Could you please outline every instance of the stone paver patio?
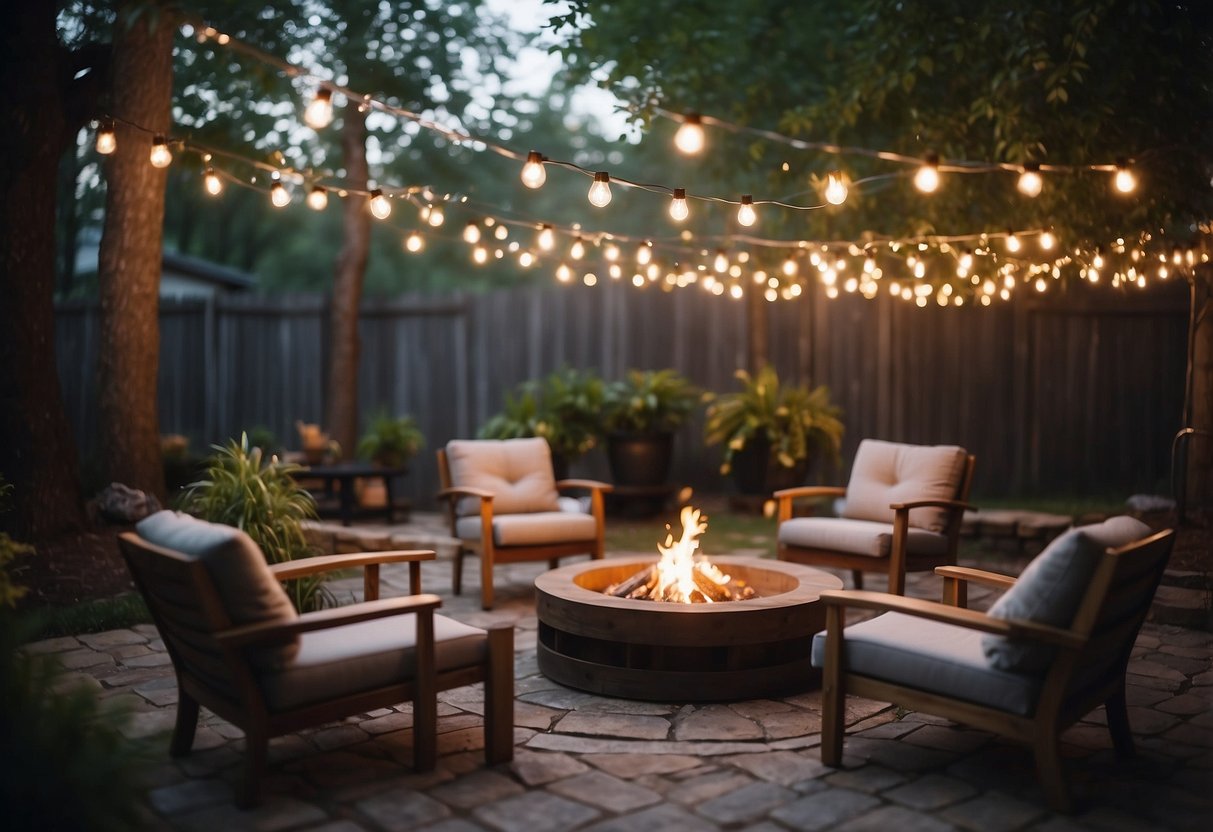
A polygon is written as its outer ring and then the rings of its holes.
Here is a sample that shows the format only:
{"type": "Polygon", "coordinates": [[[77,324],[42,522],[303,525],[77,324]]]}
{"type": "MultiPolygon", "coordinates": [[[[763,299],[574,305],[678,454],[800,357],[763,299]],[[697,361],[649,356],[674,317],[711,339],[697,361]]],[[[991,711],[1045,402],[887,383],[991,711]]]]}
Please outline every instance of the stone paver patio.
{"type": "MultiPolygon", "coordinates": [[[[153,626],[37,642],[30,650],[56,653],[77,680],[107,698],[119,698],[134,710],[130,736],[153,738],[155,763],[146,776],[146,815],[154,829],[397,830],[536,832],[577,829],[657,832],[724,829],[971,830],[1099,830],[1208,829],[1213,816],[1213,634],[1149,622],[1142,630],[1129,668],[1128,697],[1138,756],[1125,762],[1115,758],[1100,709],[1063,736],[1069,780],[1082,808],[1072,817],[1050,812],[1035,778],[1031,751],[930,716],[903,712],[886,703],[850,698],[844,768],[832,770],[819,763],[820,697],[815,691],[782,699],[703,705],[664,704],[608,699],[558,686],[538,673],[535,657],[536,621],[531,583],[543,565],[519,564],[499,570],[497,609],[479,610],[476,569],[466,569],[464,595],[450,595],[450,559],[423,565],[423,585],[444,597],[443,613],[473,625],[506,620],[516,624],[516,758],[509,764],[486,768],[480,751],[483,704],[479,685],[440,693],[439,764],[433,773],[413,774],[410,706],[383,709],[272,741],[262,807],[244,813],[232,803],[244,745],[241,732],[205,710],[192,755],[174,761],[166,753],[177,693],[171,665],[153,626]]],[[[406,569],[384,568],[384,595],[407,593],[406,569]]],[[[938,598],[938,581],[930,576],[913,576],[908,594],[938,598]]],[[[339,598],[357,598],[362,579],[353,577],[334,584],[339,598]]]]}

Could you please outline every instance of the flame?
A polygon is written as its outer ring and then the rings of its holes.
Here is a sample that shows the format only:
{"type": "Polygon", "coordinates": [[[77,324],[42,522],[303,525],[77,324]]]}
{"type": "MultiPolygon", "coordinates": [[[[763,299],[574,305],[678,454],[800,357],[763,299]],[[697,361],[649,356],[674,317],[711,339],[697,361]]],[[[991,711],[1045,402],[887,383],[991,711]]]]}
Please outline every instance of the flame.
{"type": "Polygon", "coordinates": [[[680,539],[675,541],[672,532],[668,533],[664,544],[657,545],[662,557],[656,565],[656,585],[652,596],[668,602],[693,603],[693,595],[706,602],[712,602],[698,588],[695,578],[696,573],[718,585],[726,585],[731,578],[705,559],[696,561],[694,556],[699,547],[698,539],[707,529],[707,518],[698,510],[688,505],[681,510],[680,517],[682,532],[680,539]]]}

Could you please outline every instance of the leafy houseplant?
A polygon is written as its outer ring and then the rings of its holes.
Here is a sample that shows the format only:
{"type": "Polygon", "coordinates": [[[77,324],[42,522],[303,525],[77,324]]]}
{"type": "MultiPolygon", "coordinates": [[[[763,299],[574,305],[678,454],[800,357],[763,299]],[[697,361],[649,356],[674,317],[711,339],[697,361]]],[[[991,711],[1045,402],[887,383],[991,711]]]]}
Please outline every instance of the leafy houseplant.
{"type": "MultiPolygon", "coordinates": [[[[312,556],[316,553],[307,541],[300,521],[316,517],[316,508],[312,496],[297,484],[292,474],[303,469],[296,465],[265,460],[260,448],[250,447],[247,434],[242,434],[240,441],[230,440],[225,446],[214,446],[217,453],[209,460],[204,478],[189,485],[182,502],[184,510],[205,520],[237,527],[246,532],[261,549],[270,563],[278,563],[312,556]]],[[[285,582],[285,588],[299,612],[315,610],[331,605],[332,598],[324,584],[323,575],[285,582]]]]}
{"type": "Polygon", "coordinates": [[[538,436],[547,439],[551,450],[558,480],[564,477],[568,463],[593,449],[598,442],[605,384],[594,372],[565,368],[549,375],[541,381],[526,381],[506,396],[504,409],[486,422],[478,432],[479,438],[504,439],[538,436]]]}
{"type": "Polygon", "coordinates": [[[642,371],[633,369],[621,380],[608,385],[605,390],[603,421],[607,434],[608,458],[615,484],[621,486],[657,486],[665,483],[672,455],[673,432],[682,425],[699,401],[699,391],[684,377],[672,369],[642,371]]]}
{"type": "Polygon", "coordinates": [[[418,453],[424,445],[424,436],[411,417],[405,416],[392,418],[386,411],[381,411],[372,417],[366,431],[359,441],[357,448],[358,455],[384,467],[399,468],[418,453]]]}
{"type": "Polygon", "coordinates": [[[844,429],[839,408],[830,403],[828,387],[783,386],[772,366],[766,365],[754,376],[742,370],[735,373],[743,389],[714,397],[706,411],[705,440],[708,445],[725,444],[721,474],[732,473],[742,493],[766,493],[777,488],[800,484],[812,455],[823,452],[837,458],[844,429]]]}

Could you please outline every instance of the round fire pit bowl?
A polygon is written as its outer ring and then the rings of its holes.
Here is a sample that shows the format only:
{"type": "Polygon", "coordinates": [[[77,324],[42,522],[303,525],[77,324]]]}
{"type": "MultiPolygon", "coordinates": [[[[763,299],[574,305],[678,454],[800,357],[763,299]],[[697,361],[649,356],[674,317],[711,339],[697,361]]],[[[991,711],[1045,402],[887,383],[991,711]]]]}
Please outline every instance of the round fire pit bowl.
{"type": "Polygon", "coordinates": [[[795,563],[748,557],[711,557],[722,571],[751,585],[759,597],[742,601],[690,604],[626,599],[606,595],[601,591],[652,565],[656,560],[599,560],[554,569],[536,578],[539,668],[546,676],[566,686],[604,695],[642,700],[684,702],[729,701],[777,696],[803,691],[818,682],[819,674],[810,667],[811,638],[824,627],[824,606],[819,599],[821,591],[842,588],[841,580],[825,572],[795,563]]]}

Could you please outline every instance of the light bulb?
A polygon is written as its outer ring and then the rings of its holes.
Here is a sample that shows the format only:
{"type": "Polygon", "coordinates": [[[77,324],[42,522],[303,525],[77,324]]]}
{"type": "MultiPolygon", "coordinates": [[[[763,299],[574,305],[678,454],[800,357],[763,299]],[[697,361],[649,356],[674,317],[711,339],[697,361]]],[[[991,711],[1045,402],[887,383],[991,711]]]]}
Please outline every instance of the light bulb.
{"type": "Polygon", "coordinates": [[[1055,244],[1055,237],[1051,232],[1045,231],[1040,235],[1039,240],[1040,247],[1045,250],[1051,250],[1055,244]]]}
{"type": "Polygon", "coordinates": [[[716,253],[713,266],[715,271],[719,273],[723,273],[728,270],[729,263],[728,259],[723,250],[718,249],[716,253]]]}
{"type": "Polygon", "coordinates": [[[1093,258],[1092,262],[1092,266],[1098,269],[1104,267],[1104,260],[1101,254],[1097,251],[1093,258]]]}
{"type": "Polygon", "coordinates": [[[484,264],[488,258],[488,253],[485,247],[477,245],[473,250],[473,259],[476,264],[484,264]]]}
{"type": "Polygon", "coordinates": [[[429,205],[425,214],[425,218],[429,225],[433,227],[438,227],[442,225],[445,218],[443,208],[439,205],[429,205]]]}
{"type": "Polygon", "coordinates": [[[583,242],[580,237],[577,237],[571,247],[569,253],[572,258],[578,260],[582,259],[585,254],[585,247],[583,242]]]}
{"type": "Polygon", "coordinates": [[[404,245],[405,250],[411,253],[415,253],[421,251],[424,246],[424,239],[417,231],[413,231],[405,238],[404,245]]]}
{"type": "Polygon", "coordinates": [[[219,195],[223,189],[223,182],[213,168],[207,168],[204,175],[204,183],[206,191],[212,196],[219,195]]]}
{"type": "Polygon", "coordinates": [[[604,248],[603,257],[610,262],[614,262],[618,260],[620,254],[619,249],[615,244],[609,244],[604,248]]]}
{"type": "Polygon", "coordinates": [[[290,203],[290,194],[285,187],[280,181],[275,181],[270,188],[270,197],[272,205],[279,208],[284,207],[290,203]]]}
{"type": "Polygon", "coordinates": [[[113,125],[107,122],[100,125],[97,130],[95,148],[97,153],[104,155],[109,155],[115,152],[117,146],[116,137],[113,125]]]}
{"type": "Polygon", "coordinates": [[[543,224],[539,233],[537,243],[541,250],[548,251],[554,247],[554,232],[551,225],[543,224]]]}
{"type": "Polygon", "coordinates": [[[674,142],[678,150],[687,155],[695,155],[702,151],[705,145],[705,136],[701,117],[695,113],[688,113],[675,135],[674,142]]]}
{"type": "Polygon", "coordinates": [[[473,245],[479,242],[481,238],[481,230],[475,221],[469,221],[465,226],[463,233],[463,238],[465,242],[473,245]]]}
{"type": "Polygon", "coordinates": [[[782,270],[785,275],[790,277],[796,275],[798,268],[796,262],[792,257],[788,257],[782,264],[782,270]]]}
{"type": "Polygon", "coordinates": [[[914,177],[914,186],[923,193],[932,193],[938,188],[939,184],[938,157],[934,154],[929,154],[926,159],[926,163],[917,170],[914,177]]]}
{"type": "Polygon", "coordinates": [[[737,220],[740,225],[749,227],[754,225],[757,218],[755,209],[753,205],[753,200],[752,195],[747,194],[742,196],[740,206],[737,213],[737,220]]]}
{"type": "Polygon", "coordinates": [[[525,250],[519,254],[519,265],[524,268],[529,268],[535,262],[535,257],[532,252],[525,250]]]}
{"type": "Polygon", "coordinates": [[[323,210],[327,205],[328,200],[327,191],[324,187],[317,185],[312,187],[307,196],[307,204],[309,208],[318,211],[323,210]]]}
{"type": "Polygon", "coordinates": [[[314,129],[318,130],[328,126],[332,119],[333,114],[332,103],[332,91],[326,88],[322,88],[317,91],[315,96],[305,109],[304,116],[305,123],[314,129]]]}
{"type": "Polygon", "coordinates": [[[594,180],[589,190],[588,195],[589,202],[596,207],[604,207],[610,203],[612,197],[609,185],[609,174],[606,172],[596,172],[594,175],[594,180]]]}
{"type": "Polygon", "coordinates": [[[689,210],[686,199],[685,189],[681,188],[675,188],[669,210],[670,217],[676,221],[683,221],[689,216],[689,210]]]}
{"type": "Polygon", "coordinates": [[[546,180],[546,171],[543,162],[543,156],[539,152],[530,151],[521,172],[521,180],[526,187],[536,189],[542,186],[546,180]]]}
{"type": "Polygon", "coordinates": [[[571,270],[566,263],[561,263],[556,271],[556,277],[562,282],[569,282],[572,274],[571,270]]]}
{"type": "Polygon", "coordinates": [[[152,165],[157,168],[165,168],[172,162],[172,155],[170,151],[165,137],[161,135],[155,135],[149,156],[149,160],[152,165]]]}
{"type": "Polygon", "coordinates": [[[646,241],[638,247],[636,257],[637,263],[641,265],[647,265],[652,261],[653,253],[652,244],[646,241]]]}
{"type": "Polygon", "coordinates": [[[1039,171],[1039,165],[1035,163],[1030,163],[1025,165],[1017,181],[1017,187],[1020,192],[1026,196],[1034,198],[1041,193],[1043,185],[1043,181],[1039,171]]]}
{"type": "Polygon", "coordinates": [[[372,214],[379,219],[385,219],[391,214],[392,208],[391,203],[378,187],[371,191],[369,202],[369,207],[372,214]]]}
{"type": "Polygon", "coordinates": [[[1006,240],[1006,247],[1008,251],[1014,253],[1019,251],[1021,247],[1021,243],[1016,234],[1010,234],[1006,240]]]}
{"type": "Polygon", "coordinates": [[[1114,178],[1114,186],[1117,191],[1121,193],[1131,193],[1136,187],[1136,179],[1126,162],[1117,162],[1114,178]]]}
{"type": "Polygon", "coordinates": [[[504,224],[499,224],[494,230],[494,237],[498,240],[505,240],[509,234],[509,228],[504,224]]]}
{"type": "Polygon", "coordinates": [[[848,188],[841,172],[828,173],[827,183],[824,194],[826,201],[831,204],[836,205],[841,205],[846,199],[848,195],[848,188]]]}

